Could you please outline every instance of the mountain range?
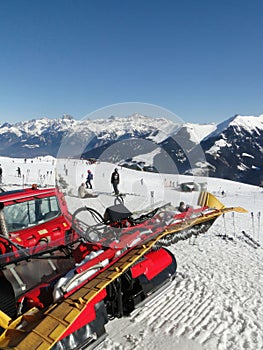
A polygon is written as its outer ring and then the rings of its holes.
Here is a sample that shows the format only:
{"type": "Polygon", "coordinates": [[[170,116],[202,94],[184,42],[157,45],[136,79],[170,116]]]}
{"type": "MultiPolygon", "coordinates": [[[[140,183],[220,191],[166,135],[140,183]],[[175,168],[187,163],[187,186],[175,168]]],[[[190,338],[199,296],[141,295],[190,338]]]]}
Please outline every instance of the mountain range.
{"type": "Polygon", "coordinates": [[[263,115],[255,116],[246,116],[236,115],[219,124],[193,124],[187,123],[179,125],[165,118],[154,118],[135,114],[128,117],[118,117],[112,116],[107,119],[86,120],[75,120],[72,116],[65,115],[61,118],[56,119],[40,118],[13,124],[7,123],[0,124],[0,156],[28,158],[49,155],[56,157],[85,158],[97,158],[137,169],[172,173],[206,175],[223,178],[256,185],[262,185],[263,181],[263,115]]]}

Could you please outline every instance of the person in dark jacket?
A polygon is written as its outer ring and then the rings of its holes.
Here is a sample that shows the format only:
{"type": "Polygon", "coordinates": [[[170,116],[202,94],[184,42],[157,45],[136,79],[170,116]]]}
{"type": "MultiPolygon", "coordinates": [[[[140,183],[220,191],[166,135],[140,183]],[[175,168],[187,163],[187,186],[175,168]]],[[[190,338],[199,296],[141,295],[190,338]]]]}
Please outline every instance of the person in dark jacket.
{"type": "Polygon", "coordinates": [[[180,202],[178,209],[180,212],[184,212],[187,211],[187,208],[184,202],[180,202]]]}
{"type": "Polygon", "coordinates": [[[89,170],[88,169],[88,173],[86,181],[86,188],[92,189],[91,179],[92,181],[93,179],[93,175],[91,171],[89,170]]]}
{"type": "Polygon", "coordinates": [[[21,177],[21,170],[19,166],[17,169],[17,176],[20,177],[21,177]]]}
{"type": "Polygon", "coordinates": [[[118,195],[119,193],[118,186],[120,181],[120,177],[118,171],[118,170],[116,167],[115,169],[111,176],[111,183],[113,186],[114,191],[115,195],[118,195]]]}

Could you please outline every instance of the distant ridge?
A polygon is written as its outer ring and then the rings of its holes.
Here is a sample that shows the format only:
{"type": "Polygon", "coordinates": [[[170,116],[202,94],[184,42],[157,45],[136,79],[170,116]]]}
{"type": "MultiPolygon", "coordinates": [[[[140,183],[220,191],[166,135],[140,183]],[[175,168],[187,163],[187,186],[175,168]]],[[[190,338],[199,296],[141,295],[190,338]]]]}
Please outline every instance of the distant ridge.
{"type": "Polygon", "coordinates": [[[0,156],[27,158],[50,155],[55,157],[59,156],[82,157],[87,158],[92,157],[99,158],[104,155],[108,161],[120,163],[140,169],[141,165],[137,168],[135,157],[140,156],[140,164],[145,154],[145,165],[149,160],[147,154],[153,152],[154,155],[151,166],[156,169],[161,166],[164,157],[168,154],[173,166],[165,168],[167,172],[173,172],[174,164],[178,172],[183,174],[198,173],[202,174],[205,168],[209,176],[219,177],[256,185],[261,185],[263,181],[263,115],[255,116],[246,116],[236,115],[219,124],[196,124],[186,123],[180,126],[165,118],[154,118],[137,114],[127,117],[121,117],[111,116],[107,119],[87,120],[76,120],[71,116],[65,115],[61,118],[55,119],[43,118],[26,121],[13,124],[5,122],[0,125],[0,156]],[[164,153],[154,152],[155,147],[161,147],[164,153]],[[60,147],[63,141],[67,147],[60,147]],[[199,159],[202,152],[204,159],[199,159]]]}

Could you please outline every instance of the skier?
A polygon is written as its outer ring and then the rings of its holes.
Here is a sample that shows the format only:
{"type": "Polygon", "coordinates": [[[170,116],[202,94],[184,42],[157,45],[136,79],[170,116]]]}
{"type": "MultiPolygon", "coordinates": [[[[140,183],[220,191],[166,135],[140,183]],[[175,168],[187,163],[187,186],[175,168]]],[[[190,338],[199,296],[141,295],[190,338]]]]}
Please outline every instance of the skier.
{"type": "Polygon", "coordinates": [[[115,195],[118,195],[119,193],[118,187],[120,179],[119,172],[118,174],[118,170],[116,167],[115,169],[111,176],[111,183],[113,186],[114,191],[115,195]]]}
{"type": "Polygon", "coordinates": [[[21,170],[19,166],[17,169],[17,176],[20,177],[21,177],[21,170]]]}
{"type": "Polygon", "coordinates": [[[86,188],[92,189],[91,179],[92,181],[93,179],[93,175],[91,171],[89,170],[88,169],[88,173],[86,181],[86,188]]]}

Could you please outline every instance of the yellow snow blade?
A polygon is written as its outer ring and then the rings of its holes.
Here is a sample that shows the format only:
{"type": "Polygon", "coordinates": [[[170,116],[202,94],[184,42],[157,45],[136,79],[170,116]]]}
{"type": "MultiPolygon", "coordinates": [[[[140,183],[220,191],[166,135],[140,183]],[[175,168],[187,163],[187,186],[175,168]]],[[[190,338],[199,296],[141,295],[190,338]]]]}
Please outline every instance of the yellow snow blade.
{"type": "Polygon", "coordinates": [[[214,196],[210,193],[209,192],[205,192],[203,191],[202,193],[201,191],[198,199],[198,203],[197,204],[202,207],[205,206],[209,207],[210,208],[221,209],[225,208],[225,205],[222,203],[214,196]]]}
{"type": "Polygon", "coordinates": [[[248,213],[248,210],[244,209],[246,208],[238,207],[230,207],[228,208],[226,207],[221,210],[224,214],[224,212],[234,211],[240,213],[248,213]]]}
{"type": "Polygon", "coordinates": [[[0,327],[5,328],[3,329],[7,329],[9,325],[12,321],[12,319],[10,317],[0,310],[0,327]]]}
{"type": "Polygon", "coordinates": [[[197,204],[202,207],[205,206],[209,207],[210,208],[214,208],[220,210],[224,213],[225,212],[234,211],[240,213],[245,213],[249,212],[245,209],[241,207],[230,207],[228,208],[215,197],[215,196],[208,192],[203,192],[205,191],[201,192],[200,193],[197,204]]]}

